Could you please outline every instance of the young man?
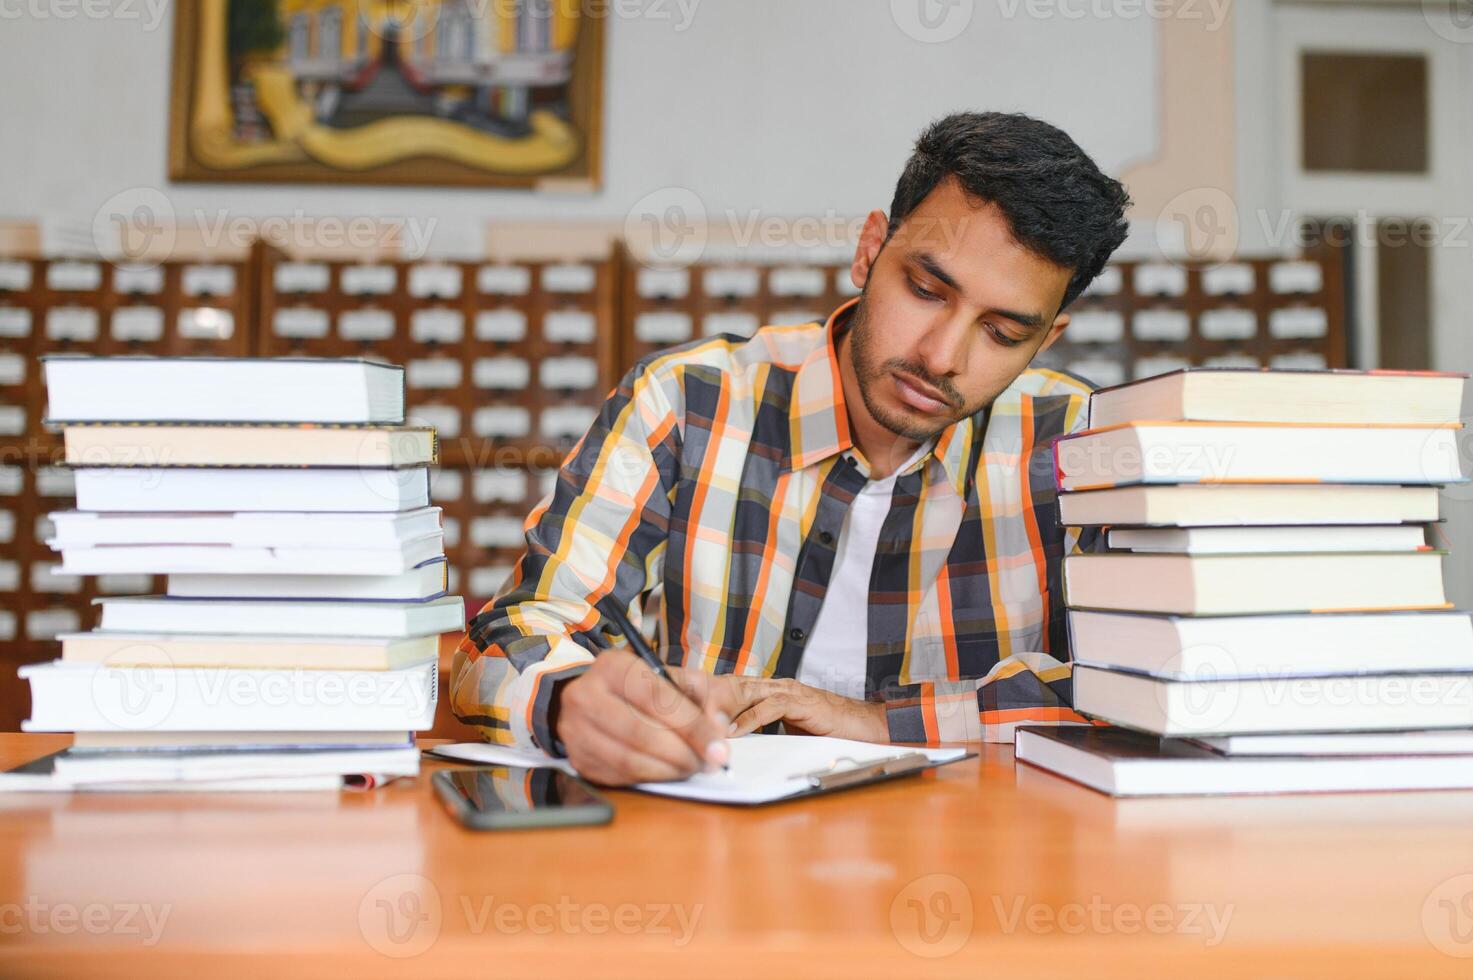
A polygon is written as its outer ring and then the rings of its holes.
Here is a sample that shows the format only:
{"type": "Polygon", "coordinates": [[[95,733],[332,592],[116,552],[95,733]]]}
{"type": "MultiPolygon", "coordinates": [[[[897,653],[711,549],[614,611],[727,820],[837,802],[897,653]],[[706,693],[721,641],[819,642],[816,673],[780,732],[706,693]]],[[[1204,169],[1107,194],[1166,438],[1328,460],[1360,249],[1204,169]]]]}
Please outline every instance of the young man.
{"type": "Polygon", "coordinates": [[[559,473],[554,493],[527,519],[527,552],[502,592],[474,618],[455,658],[450,694],[456,715],[495,741],[565,754],[581,774],[608,784],[680,778],[727,760],[726,738],[782,721],[787,730],[879,741],[928,742],[1007,737],[1017,723],[1074,720],[1059,563],[1082,542],[1058,525],[1050,442],[1085,425],[1086,382],[1028,365],[1067,328],[1067,307],[1095,277],[1126,235],[1127,194],[1062,131],[1023,115],[967,113],[944,118],[924,131],[898,183],[889,216],[874,210],[864,225],[850,274],[862,293],[819,324],[762,328],[750,339],[716,337],[646,358],[625,377],[559,473]],[[625,645],[594,604],[614,601],[635,619],[655,590],[661,590],[660,647],[683,694],[657,678],[625,645]]]}

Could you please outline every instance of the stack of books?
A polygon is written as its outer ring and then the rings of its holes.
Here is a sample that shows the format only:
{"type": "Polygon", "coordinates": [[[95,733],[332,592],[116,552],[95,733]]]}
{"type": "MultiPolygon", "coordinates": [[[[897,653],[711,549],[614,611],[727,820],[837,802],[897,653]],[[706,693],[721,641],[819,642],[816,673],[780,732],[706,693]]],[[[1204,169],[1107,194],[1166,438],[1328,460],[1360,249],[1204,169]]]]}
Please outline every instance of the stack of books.
{"type": "Polygon", "coordinates": [[[20,669],[31,685],[32,711],[26,731],[75,731],[75,745],[54,760],[52,777],[59,786],[89,789],[314,789],[373,783],[419,771],[412,731],[431,728],[437,703],[438,634],[464,628],[464,607],[447,590],[440,512],[429,505],[429,474],[438,454],[434,430],[404,426],[404,373],[398,367],[356,360],[54,357],[45,359],[49,423],[63,425],[66,462],[76,470],[77,509],[50,515],[64,575],[167,575],[166,594],[102,598],[99,628],[61,636],[61,659],[20,669]]]}
{"type": "Polygon", "coordinates": [[[1022,729],[1016,740],[1018,757],[1116,795],[1473,787],[1473,620],[1447,603],[1442,572],[1445,552],[1434,548],[1440,486],[1463,481],[1457,442],[1465,376],[1435,373],[1189,369],[1093,393],[1089,429],[1055,445],[1061,524],[1102,528],[1109,551],[1065,558],[1064,579],[1074,662],[1075,709],[1114,728],[1022,729]]]}

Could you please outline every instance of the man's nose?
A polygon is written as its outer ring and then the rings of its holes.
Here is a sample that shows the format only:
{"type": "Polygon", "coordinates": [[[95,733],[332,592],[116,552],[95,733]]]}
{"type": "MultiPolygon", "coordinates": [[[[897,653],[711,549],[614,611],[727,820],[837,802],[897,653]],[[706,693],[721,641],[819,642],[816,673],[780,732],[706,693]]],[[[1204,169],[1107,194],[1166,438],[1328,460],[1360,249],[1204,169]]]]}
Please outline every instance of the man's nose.
{"type": "Polygon", "coordinates": [[[917,350],[918,357],[928,373],[934,378],[947,378],[960,373],[970,341],[970,325],[962,316],[950,316],[934,324],[923,336],[917,350]]]}

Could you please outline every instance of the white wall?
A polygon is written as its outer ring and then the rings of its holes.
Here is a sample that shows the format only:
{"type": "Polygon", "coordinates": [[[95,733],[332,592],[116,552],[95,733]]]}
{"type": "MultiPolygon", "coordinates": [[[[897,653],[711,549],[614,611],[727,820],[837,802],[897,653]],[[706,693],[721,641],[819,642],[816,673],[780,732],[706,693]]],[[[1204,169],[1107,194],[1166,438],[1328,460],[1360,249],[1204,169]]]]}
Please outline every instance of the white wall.
{"type": "MultiPolygon", "coordinates": [[[[632,207],[662,189],[688,188],[716,222],[768,217],[849,217],[888,206],[896,175],[924,123],[953,110],[989,108],[1030,111],[1065,128],[1112,174],[1154,155],[1158,144],[1157,30],[1145,3],[1102,4],[1071,0],[616,0],[607,27],[604,189],[591,194],[355,187],[170,184],[165,178],[172,9],[164,0],[0,0],[0,220],[42,220],[52,241],[86,239],[99,208],[116,194],[140,188],[160,190],[180,217],[366,216],[433,222],[432,254],[476,253],[488,220],[624,220],[632,207]],[[927,42],[915,14],[922,9],[949,17],[927,42]]],[[[1245,214],[1297,206],[1283,197],[1273,108],[1286,97],[1276,76],[1269,0],[1239,0],[1233,8],[1237,61],[1237,207],[1245,214]]],[[[1473,249],[1439,257],[1438,367],[1469,369],[1468,292],[1455,286],[1473,249]]],[[[1459,552],[1450,571],[1460,603],[1473,602],[1473,575],[1466,572],[1473,501],[1449,500],[1459,552]]],[[[1253,221],[1243,223],[1242,249],[1261,252],[1253,221]]],[[[1463,93],[1468,93],[1470,55],[1463,51],[1463,93]]],[[[1150,228],[1126,248],[1138,252],[1150,228]]]]}
{"type": "Polygon", "coordinates": [[[0,0],[0,219],[40,219],[88,226],[98,208],[114,194],[134,188],[159,188],[181,214],[224,209],[232,215],[290,214],[435,218],[435,251],[480,247],[480,226],[490,219],[623,219],[631,206],[653,191],[678,186],[695,190],[711,215],[758,208],[764,215],[853,215],[888,206],[895,178],[918,130],[930,119],[957,109],[1023,109],[1063,126],[1110,172],[1153,150],[1156,124],[1155,23],[1138,11],[1102,20],[1070,18],[1079,0],[953,0],[951,7],[929,0],[619,0],[616,9],[641,9],[644,15],[608,17],[604,188],[597,193],[553,195],[514,191],[168,183],[165,177],[172,9],[161,0],[0,0]],[[966,26],[950,41],[925,44],[899,26],[921,3],[950,13],[966,26]],[[78,11],[82,4],[113,16],[91,19],[78,11]]]}
{"type": "MultiPolygon", "coordinates": [[[[1237,28],[1239,116],[1238,124],[1240,244],[1246,251],[1282,247],[1266,231],[1293,226],[1284,216],[1356,216],[1371,224],[1379,217],[1434,218],[1440,235],[1431,255],[1433,369],[1473,373],[1473,228],[1468,221],[1473,212],[1473,124],[1466,110],[1473,96],[1473,30],[1460,22],[1439,22],[1436,7],[1406,4],[1388,9],[1286,4],[1275,7],[1270,0],[1238,0],[1234,14],[1237,28]],[[1305,174],[1298,159],[1297,61],[1301,49],[1416,53],[1428,58],[1432,147],[1431,173],[1418,178],[1305,174]]],[[[1444,564],[1450,600],[1463,608],[1473,607],[1473,485],[1447,487],[1441,497],[1448,558],[1444,564]]],[[[1398,322],[1377,322],[1374,238],[1357,242],[1360,367],[1375,367],[1378,331],[1399,329],[1398,322]]],[[[1465,430],[1460,448],[1465,473],[1473,462],[1473,433],[1465,430]]],[[[1473,423],[1473,389],[1465,392],[1464,423],[1473,423]]]]}

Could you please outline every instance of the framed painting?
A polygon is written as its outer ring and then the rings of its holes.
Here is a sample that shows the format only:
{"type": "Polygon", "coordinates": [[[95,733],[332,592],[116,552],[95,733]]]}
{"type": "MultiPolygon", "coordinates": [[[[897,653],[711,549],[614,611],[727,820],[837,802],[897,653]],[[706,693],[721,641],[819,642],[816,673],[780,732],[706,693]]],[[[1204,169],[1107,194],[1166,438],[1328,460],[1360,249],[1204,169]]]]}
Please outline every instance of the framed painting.
{"type": "Polygon", "coordinates": [[[311,182],[593,189],[599,183],[604,18],[581,0],[177,0],[170,122],[170,177],[188,181],[311,182]]]}

